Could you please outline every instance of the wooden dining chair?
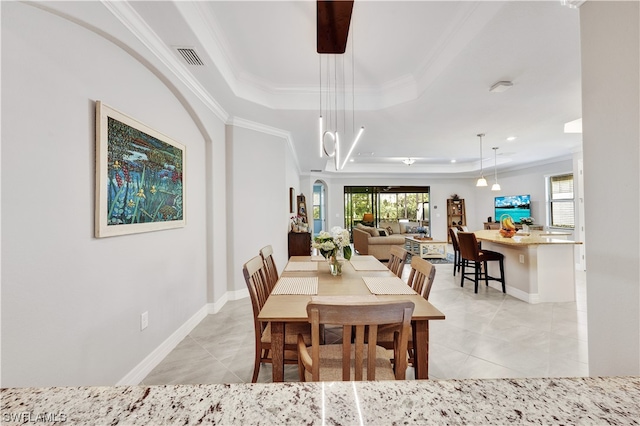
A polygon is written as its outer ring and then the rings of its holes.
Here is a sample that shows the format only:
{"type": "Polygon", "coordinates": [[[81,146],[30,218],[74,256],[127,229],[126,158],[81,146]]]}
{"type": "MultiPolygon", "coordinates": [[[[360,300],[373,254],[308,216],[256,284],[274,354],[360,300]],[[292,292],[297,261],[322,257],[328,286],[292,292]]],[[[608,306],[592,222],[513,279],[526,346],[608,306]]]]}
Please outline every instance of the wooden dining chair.
{"type": "MultiPolygon", "coordinates": [[[[256,256],[243,265],[243,273],[249,292],[252,304],[254,321],[255,346],[254,369],[252,379],[252,384],[257,381],[258,376],[261,363],[271,363],[271,330],[270,323],[265,323],[258,320],[258,316],[270,293],[267,276],[263,260],[260,256],[256,256]]],[[[307,323],[292,323],[285,326],[285,364],[297,364],[297,342],[298,336],[302,336],[305,342],[311,343],[311,338],[310,325],[307,323]]]]}
{"type": "Polygon", "coordinates": [[[474,282],[475,286],[474,292],[478,294],[478,285],[480,280],[484,280],[487,287],[489,279],[501,282],[503,293],[506,293],[506,289],[504,271],[504,255],[494,251],[480,249],[475,234],[467,232],[458,232],[458,239],[462,261],[461,268],[461,287],[464,287],[464,280],[467,279],[474,282]],[[487,265],[487,261],[499,261],[500,277],[493,277],[488,274],[487,265]],[[469,273],[466,272],[466,267],[473,267],[473,272],[469,273]]]}
{"type": "MultiPolygon", "coordinates": [[[[433,284],[436,272],[435,265],[426,260],[413,255],[411,262],[411,270],[407,284],[417,293],[423,296],[427,301],[433,284]]],[[[388,350],[394,349],[394,335],[398,330],[398,325],[387,325],[379,328],[378,335],[378,344],[388,350]]],[[[408,340],[407,348],[409,356],[409,364],[413,366],[414,358],[414,348],[412,335],[411,331],[408,340]]]]}
{"type": "Polygon", "coordinates": [[[407,283],[415,292],[421,295],[427,300],[428,299],[435,276],[436,270],[435,266],[427,260],[416,256],[413,256],[411,260],[411,271],[407,283]]]}
{"type": "Polygon", "coordinates": [[[269,294],[275,286],[279,278],[278,272],[273,256],[273,250],[271,245],[267,245],[260,250],[260,255],[264,263],[265,267],[265,271],[267,276],[267,280],[269,288],[269,294]]]}
{"type": "Polygon", "coordinates": [[[390,258],[388,262],[387,266],[394,274],[400,278],[402,278],[404,267],[408,253],[405,249],[399,246],[392,246],[390,252],[390,258]]]}
{"type": "Polygon", "coordinates": [[[354,303],[350,301],[326,302],[312,301],[306,306],[312,333],[311,346],[307,345],[302,335],[298,335],[298,364],[301,381],[348,381],[377,380],[405,380],[407,360],[406,352],[411,320],[415,304],[410,301],[383,301],[354,303]],[[395,343],[395,371],[384,347],[376,345],[378,326],[386,324],[400,324],[395,343]],[[320,345],[321,325],[327,324],[342,326],[342,344],[320,345]],[[365,330],[367,330],[367,343],[365,343],[365,330]]]}

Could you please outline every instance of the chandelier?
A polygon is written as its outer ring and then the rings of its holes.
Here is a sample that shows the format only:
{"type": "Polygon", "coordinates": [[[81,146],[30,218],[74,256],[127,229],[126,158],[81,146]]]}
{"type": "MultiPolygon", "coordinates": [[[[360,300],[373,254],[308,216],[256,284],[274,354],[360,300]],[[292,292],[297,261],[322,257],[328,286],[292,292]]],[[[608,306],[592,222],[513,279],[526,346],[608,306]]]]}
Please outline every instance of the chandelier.
{"type": "Polygon", "coordinates": [[[355,70],[354,37],[351,38],[351,127],[347,122],[347,82],[345,76],[345,54],[350,21],[353,2],[339,2],[317,1],[319,73],[319,119],[318,132],[320,157],[325,157],[333,158],[334,167],[336,171],[342,170],[349,160],[364,131],[363,125],[355,132],[355,70]],[[349,139],[353,140],[345,156],[343,155],[342,146],[349,139]]]}

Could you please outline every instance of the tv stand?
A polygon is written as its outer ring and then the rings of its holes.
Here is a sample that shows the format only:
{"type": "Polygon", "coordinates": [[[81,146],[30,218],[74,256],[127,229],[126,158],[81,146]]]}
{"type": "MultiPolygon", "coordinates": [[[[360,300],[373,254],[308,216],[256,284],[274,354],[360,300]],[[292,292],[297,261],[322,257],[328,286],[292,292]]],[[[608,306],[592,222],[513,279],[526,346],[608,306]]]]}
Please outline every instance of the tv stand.
{"type": "MultiPolygon", "coordinates": [[[[486,230],[499,230],[501,226],[500,222],[484,222],[484,226],[483,229],[486,230]]],[[[518,230],[522,229],[522,225],[520,223],[516,223],[515,225],[518,230]]]]}

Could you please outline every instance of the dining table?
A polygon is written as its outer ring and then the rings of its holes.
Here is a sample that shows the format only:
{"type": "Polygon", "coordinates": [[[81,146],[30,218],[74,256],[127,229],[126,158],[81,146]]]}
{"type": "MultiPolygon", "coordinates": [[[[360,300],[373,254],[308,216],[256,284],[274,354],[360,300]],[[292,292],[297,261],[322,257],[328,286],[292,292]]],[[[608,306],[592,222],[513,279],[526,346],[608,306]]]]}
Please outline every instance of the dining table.
{"type": "Polygon", "coordinates": [[[349,260],[344,260],[341,275],[332,275],[329,263],[322,256],[291,256],[258,316],[259,321],[271,323],[272,378],[274,382],[284,382],[284,339],[286,326],[291,323],[308,322],[306,307],[310,301],[327,296],[356,301],[364,298],[383,301],[406,300],[412,301],[415,306],[412,318],[412,336],[415,350],[414,365],[416,379],[428,379],[429,335],[429,320],[445,320],[445,315],[423,297],[415,292],[403,281],[396,276],[382,263],[373,256],[354,256],[349,260]]]}

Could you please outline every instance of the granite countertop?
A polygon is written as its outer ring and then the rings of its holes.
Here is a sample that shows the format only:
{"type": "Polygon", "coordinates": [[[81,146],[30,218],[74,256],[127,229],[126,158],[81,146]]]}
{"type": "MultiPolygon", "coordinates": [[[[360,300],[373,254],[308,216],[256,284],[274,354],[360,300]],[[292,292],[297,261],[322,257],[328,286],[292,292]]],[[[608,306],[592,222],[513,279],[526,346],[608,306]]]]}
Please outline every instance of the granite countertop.
{"type": "MultiPolygon", "coordinates": [[[[541,234],[535,233],[529,234],[531,235],[517,234],[511,238],[501,236],[497,230],[480,230],[474,232],[476,236],[477,240],[500,244],[515,246],[544,245],[572,245],[581,244],[583,243],[559,238],[553,238],[553,235],[546,233],[541,234]]],[[[565,234],[556,234],[560,236],[565,234]]]]}
{"type": "Polygon", "coordinates": [[[621,425],[640,424],[640,377],[608,377],[604,378],[565,378],[419,381],[251,384],[233,384],[52,388],[14,388],[1,390],[2,400],[1,414],[3,423],[18,424],[56,421],[60,424],[124,425],[197,424],[251,425],[300,424],[372,425],[383,424],[596,424],[621,425]]]}

